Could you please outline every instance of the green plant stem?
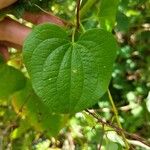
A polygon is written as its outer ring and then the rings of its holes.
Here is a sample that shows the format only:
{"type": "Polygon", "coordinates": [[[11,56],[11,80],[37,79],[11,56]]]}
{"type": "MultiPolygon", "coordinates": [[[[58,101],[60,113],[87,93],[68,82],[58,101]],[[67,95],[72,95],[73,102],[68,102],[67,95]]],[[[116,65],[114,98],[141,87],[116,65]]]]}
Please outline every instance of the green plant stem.
{"type": "MultiPolygon", "coordinates": [[[[118,112],[113,100],[113,99],[109,90],[108,88],[108,94],[110,102],[112,106],[112,107],[116,120],[117,123],[119,128],[123,129],[121,124],[119,120],[118,112]]],[[[125,136],[124,132],[121,132],[122,137],[125,144],[127,150],[131,149],[130,148],[130,147],[125,136]]]]}
{"type": "Polygon", "coordinates": [[[75,38],[74,40],[76,29],[77,28],[73,28],[72,33],[72,43],[74,43],[74,42],[75,38]]]}
{"type": "Polygon", "coordinates": [[[87,13],[89,10],[94,4],[97,0],[87,0],[87,1],[80,11],[80,19],[84,18],[84,17],[87,13]]]}

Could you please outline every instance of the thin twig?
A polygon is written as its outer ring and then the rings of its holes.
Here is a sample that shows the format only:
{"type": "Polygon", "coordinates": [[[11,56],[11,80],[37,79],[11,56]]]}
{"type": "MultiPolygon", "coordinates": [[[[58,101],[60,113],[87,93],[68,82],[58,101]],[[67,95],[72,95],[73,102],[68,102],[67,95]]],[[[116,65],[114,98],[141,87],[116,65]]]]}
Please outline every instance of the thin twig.
{"type": "Polygon", "coordinates": [[[77,0],[77,8],[76,21],[76,29],[78,30],[80,26],[80,4],[81,0],[77,0]]]}
{"type": "Polygon", "coordinates": [[[88,110],[86,110],[87,113],[94,117],[97,121],[103,125],[104,125],[108,126],[112,128],[119,134],[121,134],[123,131],[123,133],[131,138],[139,141],[147,146],[149,146],[150,148],[150,143],[148,141],[141,137],[135,134],[128,133],[128,132],[123,129],[118,127],[111,123],[106,121],[104,121],[94,112],[92,112],[88,110]]]}

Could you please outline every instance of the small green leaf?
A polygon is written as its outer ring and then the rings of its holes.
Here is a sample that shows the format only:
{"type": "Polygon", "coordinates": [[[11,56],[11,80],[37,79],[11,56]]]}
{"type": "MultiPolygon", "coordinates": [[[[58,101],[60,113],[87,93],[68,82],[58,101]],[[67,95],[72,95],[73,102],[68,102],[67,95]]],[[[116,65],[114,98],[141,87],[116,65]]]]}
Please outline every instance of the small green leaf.
{"type": "Polygon", "coordinates": [[[111,31],[115,24],[117,10],[119,2],[119,0],[101,0],[100,3],[99,15],[100,23],[101,27],[110,31],[111,31]]]}
{"type": "Polygon", "coordinates": [[[111,76],[112,69],[113,65],[116,55],[117,45],[113,36],[108,32],[104,30],[100,29],[95,29],[89,30],[81,36],[77,42],[71,42],[68,37],[67,32],[61,28],[55,25],[49,24],[44,24],[36,27],[26,40],[24,46],[24,61],[30,76],[31,76],[32,84],[35,91],[45,105],[50,108],[49,111],[57,113],[74,113],[82,110],[95,104],[99,99],[106,91],[108,87],[111,76]]]}
{"type": "Polygon", "coordinates": [[[21,89],[25,86],[26,79],[23,74],[24,73],[22,73],[18,70],[12,67],[5,64],[0,64],[0,95],[1,99],[3,97],[11,96],[10,95],[17,91],[21,89]]]}
{"type": "Polygon", "coordinates": [[[34,92],[29,81],[27,81],[26,87],[22,90],[14,94],[12,103],[16,112],[20,114],[21,116],[25,116],[31,126],[32,125],[37,130],[43,132],[45,131],[46,135],[51,136],[56,136],[62,127],[65,125],[68,118],[68,115],[63,115],[51,114],[49,110],[49,109],[42,104],[40,99],[39,98],[34,92]]]}

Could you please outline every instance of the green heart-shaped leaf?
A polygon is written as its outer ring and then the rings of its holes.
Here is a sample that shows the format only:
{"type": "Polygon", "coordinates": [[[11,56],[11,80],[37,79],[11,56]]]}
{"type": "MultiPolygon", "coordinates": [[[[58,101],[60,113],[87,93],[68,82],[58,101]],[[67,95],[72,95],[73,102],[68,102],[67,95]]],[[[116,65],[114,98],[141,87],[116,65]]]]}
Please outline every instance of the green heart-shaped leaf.
{"type": "Polygon", "coordinates": [[[36,93],[42,100],[45,105],[50,108],[49,111],[59,113],[72,113],[80,111],[91,106],[96,103],[99,99],[106,91],[108,87],[111,76],[112,69],[114,60],[115,60],[117,47],[115,40],[112,35],[108,32],[104,30],[100,29],[96,29],[88,30],[87,32],[80,36],[79,40],[75,42],[71,42],[65,30],[55,25],[49,24],[44,24],[38,26],[34,28],[33,32],[29,35],[25,42],[24,47],[24,56],[25,64],[29,73],[31,77],[33,87],[36,93]]]}

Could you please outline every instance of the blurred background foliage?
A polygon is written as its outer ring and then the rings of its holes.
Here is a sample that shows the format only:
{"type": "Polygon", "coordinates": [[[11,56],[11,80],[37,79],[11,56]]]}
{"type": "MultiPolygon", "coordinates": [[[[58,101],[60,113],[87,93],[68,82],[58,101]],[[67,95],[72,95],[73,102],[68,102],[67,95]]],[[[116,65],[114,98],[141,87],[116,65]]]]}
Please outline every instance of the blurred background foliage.
{"type": "MultiPolygon", "coordinates": [[[[123,127],[127,132],[136,134],[142,137],[146,140],[150,142],[150,0],[116,0],[116,11],[111,8],[114,0],[107,5],[98,0],[93,0],[93,3],[88,12],[82,12],[81,22],[85,29],[100,27],[112,32],[116,38],[120,47],[114,67],[110,88],[111,93],[119,113],[119,118],[123,127]],[[106,9],[103,12],[103,7],[106,9]],[[112,16],[116,16],[116,19],[112,16]]],[[[40,104],[36,105],[36,95],[30,93],[32,90],[30,83],[21,77],[20,84],[27,84],[26,88],[6,98],[0,97],[0,149],[9,150],[60,150],[95,150],[101,147],[102,150],[123,150],[124,144],[121,137],[111,128],[98,123],[95,119],[84,111],[73,116],[62,116],[48,115],[48,111],[44,108],[40,104]],[[37,111],[43,109],[45,114],[41,114],[37,111]]],[[[11,10],[15,16],[19,18],[23,9],[32,10],[34,6],[37,10],[36,4],[43,9],[49,10],[58,16],[67,20],[74,21],[76,2],[75,0],[59,0],[43,1],[33,0],[27,7],[23,7],[20,5],[13,6],[11,10]],[[42,5],[46,3],[46,9],[44,5],[42,5]]],[[[106,93],[96,105],[91,108],[90,109],[95,111],[101,119],[114,123],[114,116],[111,104],[108,99],[108,95],[106,93]]],[[[11,57],[8,64],[16,68],[15,73],[19,70],[27,76],[22,60],[22,54],[14,49],[10,49],[11,57]]],[[[131,145],[131,149],[142,150],[146,150],[150,149],[148,145],[141,143],[141,139],[127,136],[131,145]]],[[[82,0],[81,12],[87,1],[88,0],[82,0]]],[[[16,90],[10,88],[11,92],[16,90]]],[[[2,62],[2,58],[0,56],[0,62],[2,62]]],[[[21,76],[20,72],[18,75],[21,76]]]]}

